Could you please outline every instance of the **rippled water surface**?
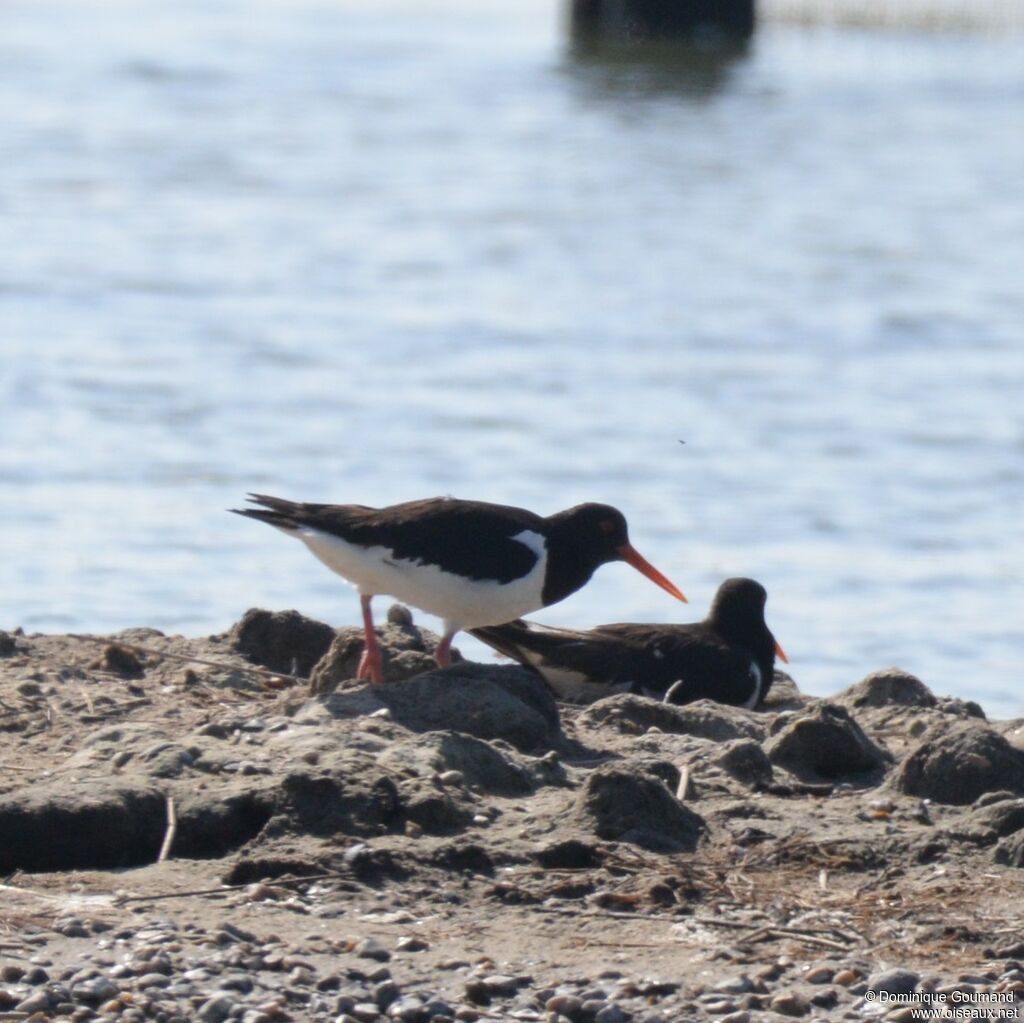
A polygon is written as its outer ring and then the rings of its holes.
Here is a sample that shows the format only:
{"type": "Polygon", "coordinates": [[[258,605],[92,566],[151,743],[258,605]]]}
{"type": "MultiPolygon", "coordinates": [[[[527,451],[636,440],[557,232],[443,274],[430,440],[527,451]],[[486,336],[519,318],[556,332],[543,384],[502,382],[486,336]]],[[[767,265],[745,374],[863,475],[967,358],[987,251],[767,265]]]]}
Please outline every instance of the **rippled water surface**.
{"type": "Polygon", "coordinates": [[[564,624],[701,616],[721,578],[751,574],[769,587],[769,619],[806,690],[833,693],[876,668],[896,663],[1003,716],[1023,714],[1024,266],[1024,44],[1019,37],[764,26],[749,53],[732,61],[572,54],[552,4],[310,2],[306,0],[45,4],[11,0],[0,7],[0,484],[3,496],[0,627],[105,631],[142,623],[195,634],[226,629],[248,606],[294,607],[337,624],[358,622],[356,596],[287,537],[224,513],[250,489],[299,498],[378,504],[444,492],[550,511],[587,499],[612,502],[628,514],[635,545],[692,597],[685,610],[624,565],[604,567],[587,589],[536,617],[564,624]]]}

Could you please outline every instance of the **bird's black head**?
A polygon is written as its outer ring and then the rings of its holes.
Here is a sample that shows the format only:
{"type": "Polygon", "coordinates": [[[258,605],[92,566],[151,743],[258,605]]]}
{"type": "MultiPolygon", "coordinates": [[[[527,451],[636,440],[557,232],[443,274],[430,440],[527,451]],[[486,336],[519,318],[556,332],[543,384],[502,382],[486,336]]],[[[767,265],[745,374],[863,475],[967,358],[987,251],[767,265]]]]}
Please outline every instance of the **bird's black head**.
{"type": "Polygon", "coordinates": [[[545,605],[561,599],[584,584],[599,566],[612,561],[625,561],[663,589],[682,601],[687,600],[681,592],[630,545],[625,517],[615,508],[604,504],[586,503],[560,512],[548,518],[548,536],[549,570],[545,593],[545,605]]]}
{"type": "Polygon", "coordinates": [[[608,562],[623,559],[623,548],[629,547],[628,527],[624,515],[617,509],[608,505],[593,503],[585,503],[559,513],[551,518],[559,521],[558,531],[578,550],[587,552],[594,568],[608,562]]]}
{"type": "Polygon", "coordinates": [[[766,589],[755,580],[746,578],[731,578],[726,580],[719,586],[711,606],[709,617],[721,626],[727,624],[743,627],[762,627],[764,623],[764,613],[767,597],[766,589]]]}

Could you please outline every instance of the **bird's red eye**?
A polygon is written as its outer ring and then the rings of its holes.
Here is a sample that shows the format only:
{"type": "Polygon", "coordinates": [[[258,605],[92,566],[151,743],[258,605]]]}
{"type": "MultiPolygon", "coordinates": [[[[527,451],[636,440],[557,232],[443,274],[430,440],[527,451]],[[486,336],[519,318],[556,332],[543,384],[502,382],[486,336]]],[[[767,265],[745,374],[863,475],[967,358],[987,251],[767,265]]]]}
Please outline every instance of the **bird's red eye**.
{"type": "Polygon", "coordinates": [[[612,533],[615,529],[615,523],[610,519],[603,519],[599,521],[599,529],[605,533],[612,533]]]}

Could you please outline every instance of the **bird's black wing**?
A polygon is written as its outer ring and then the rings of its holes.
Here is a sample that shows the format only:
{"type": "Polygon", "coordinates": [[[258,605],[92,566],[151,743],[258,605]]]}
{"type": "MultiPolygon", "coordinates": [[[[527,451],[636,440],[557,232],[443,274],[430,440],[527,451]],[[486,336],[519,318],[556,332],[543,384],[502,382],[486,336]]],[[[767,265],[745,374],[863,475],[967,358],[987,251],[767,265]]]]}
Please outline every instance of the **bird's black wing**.
{"type": "Polygon", "coordinates": [[[290,502],[262,495],[251,495],[253,500],[269,510],[249,510],[243,513],[285,528],[309,527],[365,547],[384,547],[396,558],[434,565],[443,570],[472,579],[489,579],[503,584],[527,575],[536,565],[540,556],[532,545],[513,539],[526,530],[543,536],[543,519],[525,509],[447,498],[424,499],[377,509],[358,505],[334,505],[290,502]]]}

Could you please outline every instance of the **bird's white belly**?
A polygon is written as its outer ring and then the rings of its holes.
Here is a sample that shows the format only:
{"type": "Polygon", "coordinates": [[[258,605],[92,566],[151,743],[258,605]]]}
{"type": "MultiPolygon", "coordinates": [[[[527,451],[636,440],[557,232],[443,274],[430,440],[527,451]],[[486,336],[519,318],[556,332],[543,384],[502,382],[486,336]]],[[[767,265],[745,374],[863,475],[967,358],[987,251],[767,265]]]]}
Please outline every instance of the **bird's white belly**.
{"type": "Polygon", "coordinates": [[[295,533],[319,560],[357,587],[361,594],[387,594],[444,619],[448,628],[472,628],[506,623],[542,607],[546,559],[541,537],[531,533],[522,534],[525,545],[540,555],[531,573],[506,583],[489,580],[474,580],[445,571],[434,565],[396,557],[391,549],[381,546],[367,547],[351,544],[336,536],[304,527],[295,533]]]}
{"type": "Polygon", "coordinates": [[[751,661],[750,666],[750,673],[754,681],[754,686],[753,693],[742,706],[747,709],[755,709],[761,697],[763,682],[762,673],[756,661],[751,661]]]}

